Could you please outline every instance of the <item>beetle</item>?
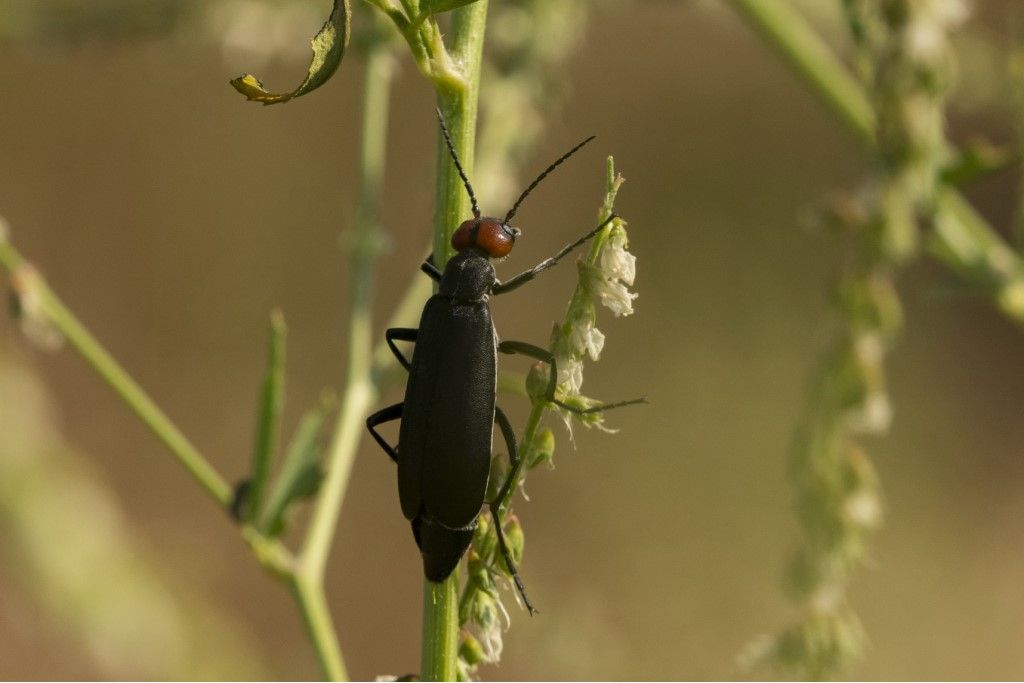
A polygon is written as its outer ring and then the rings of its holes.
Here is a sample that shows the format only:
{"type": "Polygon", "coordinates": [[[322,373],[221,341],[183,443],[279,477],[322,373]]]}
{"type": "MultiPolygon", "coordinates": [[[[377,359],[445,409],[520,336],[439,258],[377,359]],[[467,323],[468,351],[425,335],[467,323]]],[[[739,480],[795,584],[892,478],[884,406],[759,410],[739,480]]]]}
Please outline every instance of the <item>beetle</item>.
{"type": "Polygon", "coordinates": [[[450,240],[457,253],[440,272],[429,256],[420,269],[439,284],[438,291],[425,304],[418,328],[390,328],[384,338],[395,357],[409,373],[404,400],[368,416],[366,426],[378,445],[397,463],[400,503],[422,555],[425,577],[434,583],[446,580],[468,549],[485,501],[491,461],[493,424],[497,424],[507,447],[511,468],[498,496],[487,504],[494,518],[499,546],[519,593],[531,615],[535,612],[512,560],[501,526],[499,506],[516,480],[521,464],[513,429],[504,412],[496,404],[497,353],[526,355],[549,365],[546,400],[575,413],[590,413],[639,402],[643,399],[579,408],[556,399],[557,368],[551,352],[528,343],[498,340],[488,305],[489,296],[513,291],[556,263],[616,219],[614,215],[551,257],[503,282],[497,279],[491,260],[507,256],[521,232],[509,224],[527,195],[551,172],[595,137],[588,137],[557,159],[526,188],[503,219],[482,216],[474,192],[455,151],[441,111],[437,111],[442,135],[471,201],[473,218],[462,222],[450,240]],[[401,419],[398,445],[393,447],[375,430],[380,424],[401,419]],[[415,342],[411,361],[395,346],[396,341],[415,342]]]}

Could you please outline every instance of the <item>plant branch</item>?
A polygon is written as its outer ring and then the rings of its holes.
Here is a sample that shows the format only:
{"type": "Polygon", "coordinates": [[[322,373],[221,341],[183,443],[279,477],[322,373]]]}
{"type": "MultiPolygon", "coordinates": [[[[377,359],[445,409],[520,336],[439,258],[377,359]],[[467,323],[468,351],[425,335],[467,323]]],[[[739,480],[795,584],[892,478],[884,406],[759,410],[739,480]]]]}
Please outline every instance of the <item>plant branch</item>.
{"type": "Polygon", "coordinates": [[[232,488],[128,373],[95,338],[64,304],[36,271],[4,237],[0,234],[0,265],[10,273],[15,292],[22,304],[25,315],[38,315],[57,330],[167,448],[220,507],[226,510],[230,507],[233,496],[232,488]]]}
{"type": "Polygon", "coordinates": [[[394,69],[390,45],[379,38],[369,46],[367,55],[360,165],[360,194],[351,241],[347,379],[339,418],[326,460],[327,475],[317,498],[292,587],[324,672],[332,680],[344,680],[347,676],[323,587],[323,577],[363,426],[364,417],[378,396],[372,377],[372,286],[375,262],[380,249],[378,219],[386,155],[386,142],[390,89],[394,69]]]}
{"type": "MultiPolygon", "coordinates": [[[[778,51],[785,60],[838,115],[841,121],[864,143],[875,146],[875,120],[867,93],[798,11],[790,3],[771,0],[726,0],[741,17],[748,21],[769,45],[778,51]]],[[[1005,316],[1024,325],[1024,268],[1019,257],[992,226],[987,223],[960,194],[947,188],[940,197],[941,210],[929,243],[931,253],[960,275],[985,288],[1005,316]]]]}

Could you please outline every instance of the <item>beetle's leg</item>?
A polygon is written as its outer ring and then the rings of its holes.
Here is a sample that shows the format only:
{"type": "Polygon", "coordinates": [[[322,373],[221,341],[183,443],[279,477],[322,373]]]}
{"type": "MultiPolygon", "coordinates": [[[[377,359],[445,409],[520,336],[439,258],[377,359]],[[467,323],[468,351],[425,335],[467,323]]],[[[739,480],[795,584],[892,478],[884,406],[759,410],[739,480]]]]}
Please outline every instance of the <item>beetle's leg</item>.
{"type": "Polygon", "coordinates": [[[522,465],[522,461],[519,455],[513,428],[501,408],[496,406],[494,420],[498,425],[506,443],[510,464],[510,470],[502,487],[496,498],[488,504],[492,514],[499,546],[501,552],[517,589],[531,616],[537,613],[525,590],[525,586],[509,551],[502,526],[501,509],[502,503],[506,500],[511,488],[517,480],[522,465]]]}
{"type": "Polygon", "coordinates": [[[498,346],[498,351],[507,354],[521,354],[549,364],[549,378],[545,396],[547,401],[573,413],[580,414],[595,413],[634,404],[646,403],[646,397],[596,405],[588,408],[582,408],[570,405],[559,400],[555,396],[558,374],[556,360],[550,351],[528,343],[515,341],[501,341],[498,346]]]}
{"type": "Polygon", "coordinates": [[[503,505],[509,496],[511,488],[517,479],[522,464],[514,431],[509,420],[500,407],[495,406],[495,415],[494,422],[498,425],[504,439],[507,448],[510,465],[510,471],[493,504],[503,505]]]}
{"type": "Polygon", "coordinates": [[[410,363],[399,349],[394,344],[395,340],[402,341],[415,342],[418,334],[418,329],[412,328],[391,328],[386,330],[385,337],[387,343],[390,349],[402,366],[408,371],[410,370],[410,363]]]}
{"type": "Polygon", "coordinates": [[[557,264],[560,260],[574,249],[587,241],[603,229],[612,221],[618,217],[614,213],[598,226],[574,242],[565,246],[553,256],[546,259],[530,269],[519,274],[504,282],[498,282],[491,288],[491,293],[495,295],[503,294],[516,288],[531,280],[545,270],[557,264]]]}
{"type": "Polygon", "coordinates": [[[421,265],[420,270],[437,282],[440,282],[442,275],[441,271],[437,267],[434,262],[434,257],[432,252],[424,261],[421,265]]]}
{"type": "Polygon", "coordinates": [[[378,425],[401,418],[403,411],[404,403],[398,403],[385,408],[369,416],[366,421],[366,425],[371,435],[384,451],[388,454],[391,459],[397,463],[398,454],[396,449],[386,442],[382,436],[375,429],[378,425]]]}

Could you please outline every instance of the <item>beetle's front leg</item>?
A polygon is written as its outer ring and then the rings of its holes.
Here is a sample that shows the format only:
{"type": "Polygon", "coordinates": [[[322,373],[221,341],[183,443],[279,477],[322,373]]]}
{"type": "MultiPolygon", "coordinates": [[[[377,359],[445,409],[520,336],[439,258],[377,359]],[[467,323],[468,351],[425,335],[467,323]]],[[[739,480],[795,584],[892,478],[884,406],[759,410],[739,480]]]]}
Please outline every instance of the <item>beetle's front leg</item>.
{"type": "Polygon", "coordinates": [[[431,252],[421,265],[420,269],[423,272],[436,282],[440,282],[442,275],[441,271],[437,267],[434,262],[434,256],[431,252]]]}
{"type": "Polygon", "coordinates": [[[516,288],[531,280],[545,270],[557,264],[560,260],[574,249],[587,241],[603,229],[612,221],[618,217],[614,213],[598,226],[574,242],[565,246],[557,253],[541,262],[532,268],[517,275],[504,282],[497,282],[490,291],[495,295],[503,294],[516,288]]]}
{"type": "Polygon", "coordinates": [[[501,341],[498,346],[498,351],[505,354],[517,354],[524,355],[549,365],[549,378],[545,394],[545,400],[573,413],[578,414],[584,414],[600,412],[629,405],[647,403],[646,398],[640,398],[610,403],[600,404],[586,408],[570,405],[560,400],[555,397],[558,373],[556,359],[550,351],[529,343],[514,341],[501,341]]]}

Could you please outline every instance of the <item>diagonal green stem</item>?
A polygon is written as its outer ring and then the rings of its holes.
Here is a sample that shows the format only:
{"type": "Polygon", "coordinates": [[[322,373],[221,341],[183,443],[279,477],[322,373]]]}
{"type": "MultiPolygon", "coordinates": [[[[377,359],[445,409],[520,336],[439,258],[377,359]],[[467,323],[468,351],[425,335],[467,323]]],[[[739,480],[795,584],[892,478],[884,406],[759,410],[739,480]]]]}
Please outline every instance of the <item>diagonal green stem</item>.
{"type": "MultiPolygon", "coordinates": [[[[875,142],[875,120],[867,93],[791,3],[780,0],[726,0],[786,61],[839,116],[840,120],[863,142],[872,146],[875,142]]],[[[999,309],[1011,320],[1024,325],[1024,265],[1017,254],[960,194],[951,189],[944,192],[940,200],[943,209],[928,244],[932,254],[961,276],[982,286],[990,293],[999,309]]]]}
{"type": "Polygon", "coordinates": [[[36,302],[40,314],[61,333],[70,344],[170,451],[219,506],[225,509],[229,508],[233,495],[232,488],[129,374],[93,336],[10,243],[0,237],[0,263],[18,283],[19,294],[36,302]]]}

